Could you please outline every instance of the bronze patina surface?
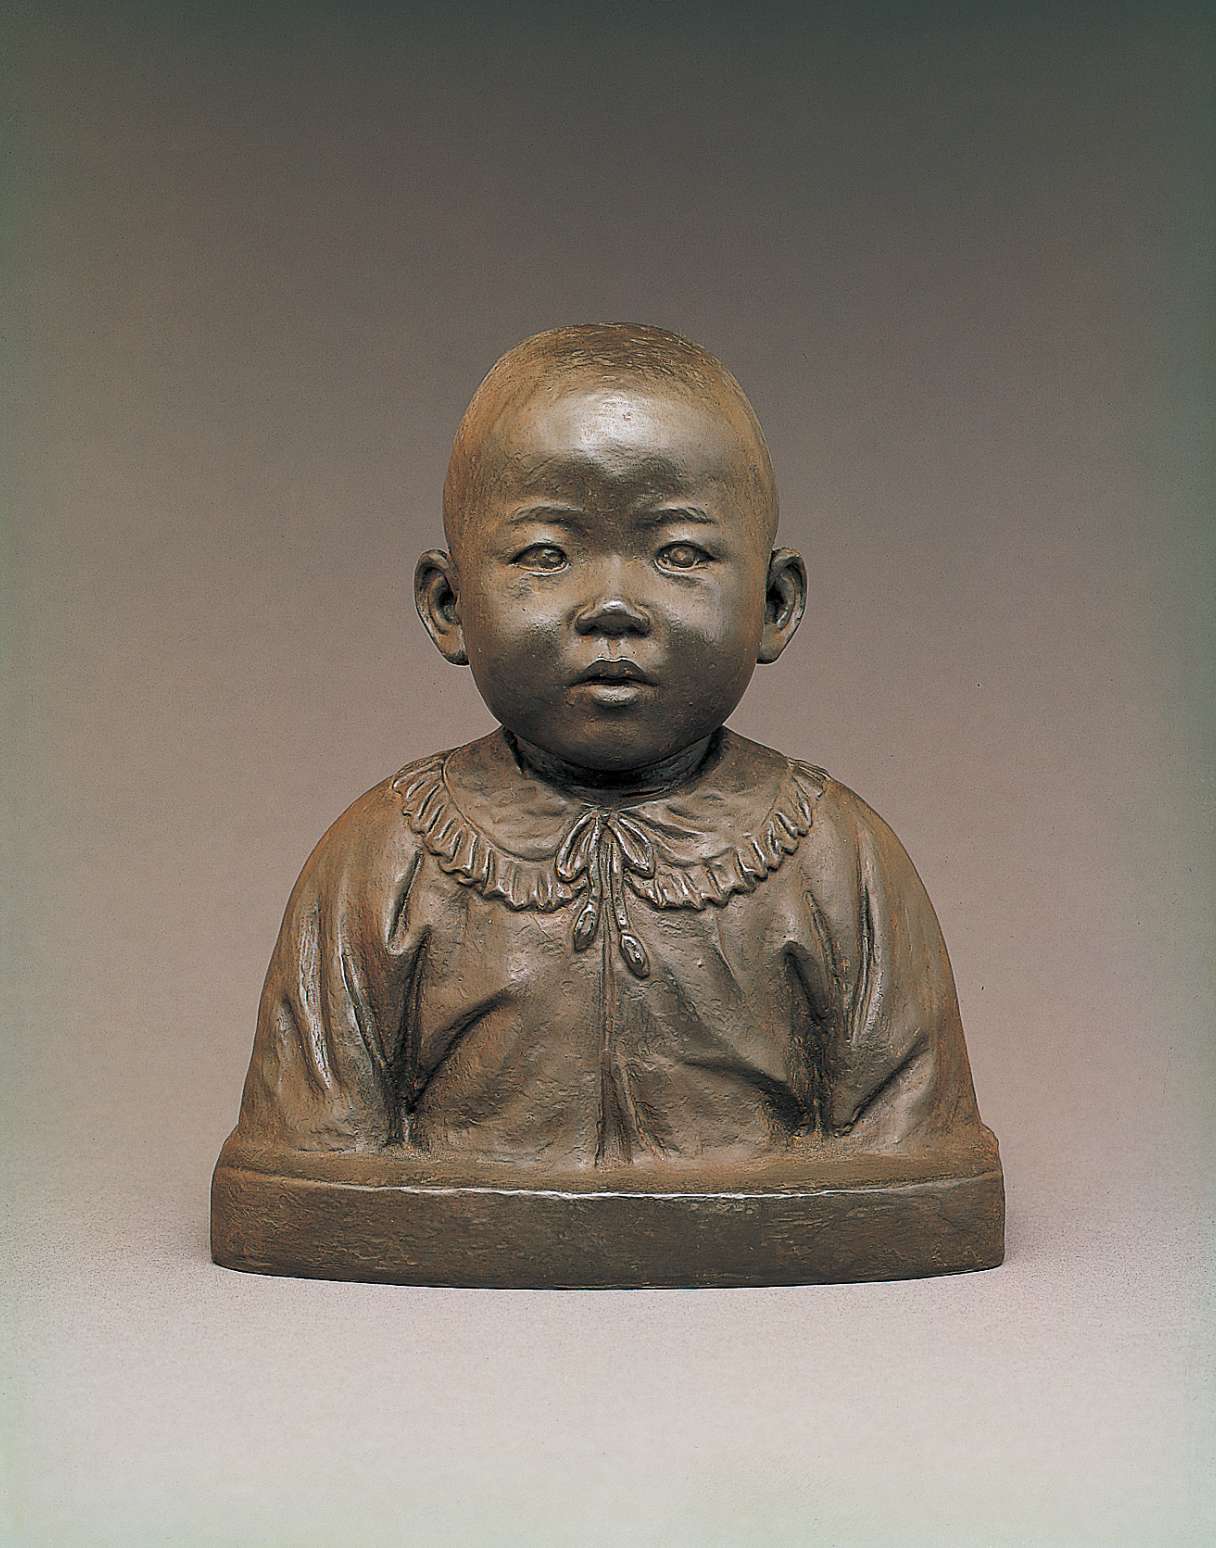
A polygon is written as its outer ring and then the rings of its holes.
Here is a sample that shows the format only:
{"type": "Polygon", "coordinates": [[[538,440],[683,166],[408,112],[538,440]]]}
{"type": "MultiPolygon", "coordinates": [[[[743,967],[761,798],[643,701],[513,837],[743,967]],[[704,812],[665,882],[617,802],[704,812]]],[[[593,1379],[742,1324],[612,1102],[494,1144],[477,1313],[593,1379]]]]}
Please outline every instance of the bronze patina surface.
{"type": "Polygon", "coordinates": [[[592,324],[537,335],[503,357],[478,389],[457,433],[443,499],[448,550],[424,553],[415,575],[419,613],[439,651],[472,674],[501,729],[469,745],[415,760],[356,801],[320,841],[293,891],[267,977],[238,1126],[222,1151],[212,1187],[212,1242],[217,1263],[260,1272],[419,1283],[500,1286],[747,1285],[903,1277],[993,1267],[1003,1254],[1003,1186],[995,1141],[978,1116],[948,956],[926,891],[896,836],[863,801],[821,769],[745,739],[725,727],[756,666],[779,658],[802,620],[807,580],[800,555],[773,546],[778,508],[770,458],[752,409],[734,378],[701,348],[657,328],[592,324]]]}

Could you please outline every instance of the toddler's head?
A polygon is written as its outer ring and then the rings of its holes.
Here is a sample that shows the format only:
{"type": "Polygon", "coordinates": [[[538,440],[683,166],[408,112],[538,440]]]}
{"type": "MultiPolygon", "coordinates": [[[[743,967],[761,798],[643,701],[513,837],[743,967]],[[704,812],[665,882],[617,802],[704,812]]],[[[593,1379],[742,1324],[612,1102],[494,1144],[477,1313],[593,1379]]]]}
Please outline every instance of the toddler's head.
{"type": "Polygon", "coordinates": [[[578,773],[610,777],[638,773],[695,747],[711,735],[737,706],[757,662],[775,661],[799,625],[805,598],[805,575],[797,553],[772,550],[778,507],[771,463],[756,416],[734,377],[707,351],[665,330],[629,325],[582,325],[537,334],[503,356],[478,388],[457,432],[444,491],[444,521],[450,552],[430,551],[418,560],[417,597],[424,623],[447,660],[470,664],[479,690],[494,715],[521,740],[578,773]]]}

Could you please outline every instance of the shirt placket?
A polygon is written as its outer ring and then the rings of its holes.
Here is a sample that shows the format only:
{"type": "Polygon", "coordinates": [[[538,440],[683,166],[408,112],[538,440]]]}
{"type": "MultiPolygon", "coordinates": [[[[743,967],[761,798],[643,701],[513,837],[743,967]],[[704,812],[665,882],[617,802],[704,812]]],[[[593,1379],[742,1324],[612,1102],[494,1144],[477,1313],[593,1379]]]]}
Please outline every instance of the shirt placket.
{"type": "Polygon", "coordinates": [[[576,820],[558,852],[556,864],[558,876],[569,884],[585,877],[587,894],[575,917],[571,941],[576,952],[586,951],[598,938],[602,944],[599,992],[600,1096],[597,1163],[628,1160],[633,1127],[617,1064],[615,1042],[619,1018],[616,976],[618,959],[624,962],[631,975],[642,980],[650,974],[649,954],[631,927],[626,901],[625,878],[627,870],[646,878],[654,875],[655,859],[653,845],[639,824],[622,813],[591,808],[576,820]]]}

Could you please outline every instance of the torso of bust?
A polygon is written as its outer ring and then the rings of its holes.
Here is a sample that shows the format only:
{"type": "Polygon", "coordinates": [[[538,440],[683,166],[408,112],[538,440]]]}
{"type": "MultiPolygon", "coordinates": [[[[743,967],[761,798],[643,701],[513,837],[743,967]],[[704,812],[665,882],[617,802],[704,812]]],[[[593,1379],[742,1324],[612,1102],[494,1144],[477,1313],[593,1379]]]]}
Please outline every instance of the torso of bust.
{"type": "Polygon", "coordinates": [[[712,739],[702,763],[670,788],[604,798],[559,787],[526,762],[506,732],[412,764],[359,800],[320,843],[294,894],[268,979],[241,1127],[291,1147],[338,1150],[402,1148],[423,1155],[559,1168],[650,1166],[707,1158],[745,1164],[804,1144],[870,1151],[933,1142],[960,1123],[978,1125],[950,973],[935,918],[903,849],[867,806],[820,770],[724,730],[712,739]]]}

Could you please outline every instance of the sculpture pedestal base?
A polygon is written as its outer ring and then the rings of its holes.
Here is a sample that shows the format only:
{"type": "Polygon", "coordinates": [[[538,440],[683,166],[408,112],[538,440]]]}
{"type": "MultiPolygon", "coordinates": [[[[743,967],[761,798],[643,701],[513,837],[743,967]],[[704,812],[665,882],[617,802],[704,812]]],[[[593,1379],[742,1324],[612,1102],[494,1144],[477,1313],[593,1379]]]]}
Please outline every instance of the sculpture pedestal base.
{"type": "Polygon", "coordinates": [[[293,1157],[293,1174],[249,1166],[230,1142],[215,1171],[212,1194],[212,1252],[217,1264],[249,1272],[420,1285],[513,1288],[735,1287],[909,1278],[992,1268],[1003,1259],[1004,1192],[996,1151],[955,1161],[952,1171],[900,1179],[808,1180],[805,1165],[766,1166],[752,1184],[675,1187],[672,1176],[595,1175],[564,1185],[425,1179],[416,1161],[390,1169],[370,1158],[293,1157]],[[303,1161],[318,1175],[300,1175],[303,1161]]]}

